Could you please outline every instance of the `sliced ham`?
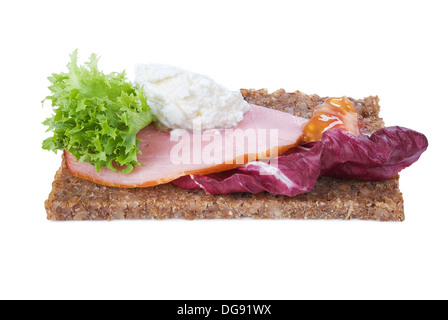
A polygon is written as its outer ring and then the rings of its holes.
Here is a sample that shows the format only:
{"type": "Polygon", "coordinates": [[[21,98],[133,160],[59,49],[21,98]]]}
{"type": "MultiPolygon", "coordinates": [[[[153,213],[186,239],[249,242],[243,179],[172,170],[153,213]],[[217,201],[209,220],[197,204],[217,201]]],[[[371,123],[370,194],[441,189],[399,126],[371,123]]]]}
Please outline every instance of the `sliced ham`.
{"type": "Polygon", "coordinates": [[[305,125],[308,120],[279,111],[254,105],[251,105],[251,109],[245,113],[244,118],[235,128],[218,130],[208,130],[203,132],[193,133],[185,132],[177,137],[171,136],[169,132],[161,131],[152,125],[147,126],[137,134],[137,138],[141,140],[139,148],[143,154],[138,155],[138,160],[142,165],[136,166],[132,172],[128,174],[113,171],[107,168],[102,168],[98,173],[94,166],[86,162],[78,162],[73,155],[65,151],[65,156],[68,169],[72,175],[104,185],[129,188],[153,186],[169,182],[183,176],[193,174],[207,174],[219,172],[238,167],[255,160],[275,157],[296,146],[300,143],[305,125]]]}

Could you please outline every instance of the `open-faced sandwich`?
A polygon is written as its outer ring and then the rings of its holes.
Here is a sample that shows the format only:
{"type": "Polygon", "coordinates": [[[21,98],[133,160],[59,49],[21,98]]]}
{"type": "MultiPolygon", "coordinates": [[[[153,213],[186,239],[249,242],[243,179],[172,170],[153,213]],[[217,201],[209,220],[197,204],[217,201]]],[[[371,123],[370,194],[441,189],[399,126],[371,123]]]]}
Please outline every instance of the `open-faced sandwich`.
{"type": "Polygon", "coordinates": [[[55,177],[53,188],[45,204],[48,220],[164,219],[169,218],[199,219],[208,218],[223,218],[360,219],[391,221],[404,221],[403,197],[399,190],[399,172],[416,161],[428,146],[427,138],[421,133],[402,127],[385,127],[379,115],[378,97],[357,100],[347,97],[320,97],[299,92],[287,93],[283,89],[269,94],[266,90],[249,90],[231,91],[205,76],[168,65],[144,64],[136,66],[134,83],[128,80],[124,72],[106,74],[99,70],[97,55],[92,55],[89,62],[79,67],[75,50],[66,72],[49,76],[51,94],[45,100],[52,101],[53,115],[44,122],[52,133],[43,143],[44,150],[62,151],[62,164],[55,177]]]}

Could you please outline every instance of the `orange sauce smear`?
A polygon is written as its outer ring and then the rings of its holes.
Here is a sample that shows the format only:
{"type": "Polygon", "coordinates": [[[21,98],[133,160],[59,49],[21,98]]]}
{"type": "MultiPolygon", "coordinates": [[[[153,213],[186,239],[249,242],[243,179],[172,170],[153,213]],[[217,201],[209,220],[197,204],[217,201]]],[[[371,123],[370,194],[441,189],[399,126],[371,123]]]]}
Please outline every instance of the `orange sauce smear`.
{"type": "Polygon", "coordinates": [[[356,136],[360,135],[363,124],[362,119],[358,114],[351,101],[345,97],[340,98],[327,98],[324,103],[315,107],[311,118],[304,128],[304,134],[302,143],[317,141],[321,139],[323,132],[332,129],[342,129],[356,136]]]}

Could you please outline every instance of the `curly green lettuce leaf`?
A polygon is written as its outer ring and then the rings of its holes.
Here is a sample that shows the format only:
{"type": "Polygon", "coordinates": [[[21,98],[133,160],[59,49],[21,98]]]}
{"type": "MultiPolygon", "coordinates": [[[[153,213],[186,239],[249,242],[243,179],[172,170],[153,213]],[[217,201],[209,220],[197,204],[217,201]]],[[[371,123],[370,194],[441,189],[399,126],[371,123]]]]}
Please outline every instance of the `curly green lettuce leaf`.
{"type": "Polygon", "coordinates": [[[43,141],[42,148],[56,152],[64,149],[74,155],[78,161],[88,162],[95,166],[97,171],[104,167],[116,171],[119,166],[121,172],[129,173],[138,165],[137,154],[141,154],[138,147],[140,140],[136,138],[136,134],[154,119],[141,89],[137,89],[126,77],[125,72],[105,74],[98,69],[98,57],[94,54],[90,55],[90,60],[83,66],[78,66],[76,49],[70,56],[72,61],[67,65],[68,73],[53,74],[48,78],[51,83],[49,88],[52,93],[42,101],[50,100],[53,108],[53,115],[42,123],[48,127],[47,131],[52,131],[53,135],[43,141]]]}

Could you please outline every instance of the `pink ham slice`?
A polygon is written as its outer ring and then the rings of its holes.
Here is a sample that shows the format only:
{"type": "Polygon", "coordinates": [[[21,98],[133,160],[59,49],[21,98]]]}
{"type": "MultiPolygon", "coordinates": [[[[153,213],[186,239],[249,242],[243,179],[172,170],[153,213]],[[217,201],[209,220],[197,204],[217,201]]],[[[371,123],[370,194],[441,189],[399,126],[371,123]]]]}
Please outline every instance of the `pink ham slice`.
{"type": "Polygon", "coordinates": [[[200,133],[192,133],[184,132],[181,136],[171,137],[169,132],[161,131],[150,125],[139,132],[136,137],[141,140],[138,148],[143,152],[138,157],[138,161],[143,165],[135,167],[131,173],[127,174],[113,171],[107,168],[102,168],[98,173],[94,166],[89,163],[77,161],[74,156],[65,151],[66,163],[69,171],[72,175],[104,185],[127,188],[146,187],[167,183],[185,175],[196,174],[202,175],[224,171],[241,166],[248,162],[277,156],[300,143],[305,125],[308,120],[279,111],[254,105],[251,105],[251,109],[245,113],[244,118],[235,128],[218,130],[207,130],[200,133]]]}

